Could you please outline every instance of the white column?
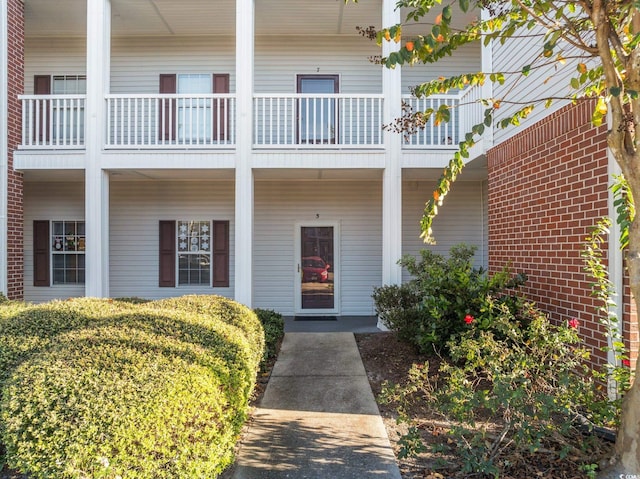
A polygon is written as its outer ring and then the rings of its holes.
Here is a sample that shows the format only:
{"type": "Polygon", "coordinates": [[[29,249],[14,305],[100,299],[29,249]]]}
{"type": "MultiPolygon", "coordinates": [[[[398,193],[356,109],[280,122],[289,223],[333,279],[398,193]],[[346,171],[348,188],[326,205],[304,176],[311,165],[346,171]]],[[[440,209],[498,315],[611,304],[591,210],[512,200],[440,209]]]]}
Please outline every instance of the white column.
{"type": "MultiPolygon", "coordinates": [[[[485,41],[481,42],[481,70],[486,73],[490,73],[493,72],[493,40],[490,40],[488,44],[485,45],[485,41]]],[[[488,151],[493,145],[494,132],[495,126],[492,125],[492,127],[485,130],[482,139],[484,152],[488,151]]],[[[487,80],[482,87],[481,97],[487,99],[493,97],[493,82],[487,80]]],[[[483,21],[489,19],[491,15],[487,9],[481,9],[481,17],[483,21]]],[[[468,132],[459,132],[463,135],[468,132]]]]}
{"type": "Polygon", "coordinates": [[[248,306],[252,306],[253,209],[254,197],[252,163],[251,159],[253,136],[253,83],[254,73],[253,69],[254,59],[254,0],[236,0],[236,126],[237,130],[236,137],[235,214],[235,300],[248,306]]]}
{"type": "MultiPolygon", "coordinates": [[[[402,168],[401,163],[402,143],[400,134],[385,130],[384,135],[385,153],[385,169],[383,175],[382,216],[383,236],[382,246],[383,260],[383,274],[382,281],[383,285],[400,284],[402,271],[397,262],[402,254],[402,168]]],[[[383,67],[382,75],[384,103],[383,118],[384,123],[388,124],[401,116],[401,69],[398,65],[394,70],[383,67]]],[[[386,28],[401,22],[400,11],[395,9],[396,4],[395,0],[383,0],[382,23],[386,28]]],[[[391,52],[399,49],[400,45],[392,41],[383,43],[383,56],[388,56],[391,52]]],[[[378,328],[385,329],[383,324],[379,321],[378,328]]]]}
{"type": "Polygon", "coordinates": [[[0,293],[7,295],[8,291],[8,278],[7,269],[8,255],[7,251],[8,229],[8,142],[8,126],[7,122],[8,114],[8,50],[7,0],[0,0],[0,236],[0,293]]]}
{"type": "Polygon", "coordinates": [[[105,134],[105,95],[109,90],[110,60],[110,29],[111,13],[109,0],[87,0],[87,99],[85,105],[85,144],[86,148],[85,181],[86,263],[86,272],[85,295],[95,297],[107,297],[109,293],[109,174],[102,169],[102,156],[105,134]]]}

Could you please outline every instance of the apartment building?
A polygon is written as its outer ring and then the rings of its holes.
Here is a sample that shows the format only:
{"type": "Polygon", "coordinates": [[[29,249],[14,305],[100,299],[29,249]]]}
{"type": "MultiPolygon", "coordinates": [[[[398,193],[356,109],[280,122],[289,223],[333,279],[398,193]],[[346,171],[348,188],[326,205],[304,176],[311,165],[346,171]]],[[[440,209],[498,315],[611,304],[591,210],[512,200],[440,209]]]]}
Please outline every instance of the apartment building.
{"type": "MultiPolygon", "coordinates": [[[[424,203],[461,136],[484,117],[476,98],[492,95],[487,86],[419,100],[411,95],[411,86],[429,79],[481,70],[517,69],[533,49],[497,45],[468,47],[434,65],[385,69],[374,60],[398,47],[392,42],[380,49],[355,28],[388,25],[404,20],[404,12],[395,10],[395,0],[362,0],[358,2],[298,0],[59,0],[4,0],[0,11],[1,57],[0,126],[1,227],[6,239],[0,246],[0,290],[11,297],[35,302],[77,296],[158,298],[193,293],[218,293],[255,307],[272,308],[286,315],[373,315],[372,287],[407,280],[397,262],[403,254],[417,254],[421,247],[419,221],[424,203]],[[453,120],[407,136],[386,128],[405,108],[423,109],[451,104],[453,120]]],[[[602,345],[598,314],[580,258],[581,243],[596,219],[613,211],[607,187],[615,166],[605,151],[604,130],[590,127],[587,107],[560,106],[533,116],[520,130],[489,132],[474,148],[466,168],[435,221],[436,250],[443,253],[462,241],[477,246],[476,264],[495,271],[507,264],[531,277],[528,293],[557,321],[580,317],[586,342],[595,349],[602,345]]],[[[634,316],[615,239],[606,246],[620,293],[622,325],[629,346],[638,350],[634,316]]],[[[405,26],[405,39],[422,31],[420,25],[405,26]]],[[[473,12],[454,17],[465,23],[481,14],[473,12]]],[[[557,74],[549,85],[562,88],[563,75],[557,74]]],[[[535,85],[522,90],[534,94],[535,85]]]]}

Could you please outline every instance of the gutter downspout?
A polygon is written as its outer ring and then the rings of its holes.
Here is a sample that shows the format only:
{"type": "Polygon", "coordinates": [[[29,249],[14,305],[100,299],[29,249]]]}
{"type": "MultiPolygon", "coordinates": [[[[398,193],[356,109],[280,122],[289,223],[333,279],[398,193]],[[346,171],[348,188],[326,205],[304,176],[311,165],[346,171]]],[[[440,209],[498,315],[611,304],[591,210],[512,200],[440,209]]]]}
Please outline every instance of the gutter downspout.
{"type": "Polygon", "coordinates": [[[0,292],[6,296],[8,293],[8,274],[7,270],[8,258],[8,249],[7,245],[8,235],[8,124],[8,29],[7,16],[8,4],[7,0],[0,0],[0,53],[0,236],[0,292]]]}

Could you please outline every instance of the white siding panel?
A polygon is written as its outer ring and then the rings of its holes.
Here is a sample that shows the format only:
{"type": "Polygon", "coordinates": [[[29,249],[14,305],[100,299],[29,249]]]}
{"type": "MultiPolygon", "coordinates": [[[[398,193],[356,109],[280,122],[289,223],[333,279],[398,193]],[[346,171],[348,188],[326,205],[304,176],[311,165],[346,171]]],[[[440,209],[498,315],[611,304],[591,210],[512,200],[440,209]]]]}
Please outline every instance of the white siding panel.
{"type": "Polygon", "coordinates": [[[446,56],[436,63],[432,64],[424,64],[406,65],[402,67],[402,94],[410,94],[410,88],[422,83],[436,79],[442,76],[447,77],[470,73],[475,73],[481,70],[481,48],[480,43],[474,43],[463,47],[456,51],[453,56],[446,56]]]}
{"type": "MultiPolygon", "coordinates": [[[[461,243],[474,245],[478,248],[475,257],[475,266],[487,267],[487,227],[486,182],[457,181],[447,196],[432,226],[437,245],[425,245],[420,237],[420,220],[424,207],[424,203],[431,197],[436,182],[414,181],[403,182],[403,254],[418,256],[421,249],[429,249],[439,254],[447,255],[451,246],[461,243]]],[[[403,273],[403,281],[407,281],[410,277],[405,269],[403,273]]]]}
{"type": "Polygon", "coordinates": [[[110,296],[123,297],[133,296],[153,299],[186,294],[217,294],[232,297],[234,288],[234,187],[232,181],[221,181],[201,182],[195,181],[173,182],[150,181],[134,182],[112,182],[110,194],[110,296]],[[170,288],[158,286],[159,220],[230,220],[230,288],[215,288],[203,286],[195,286],[170,288]]]}
{"type": "Polygon", "coordinates": [[[86,75],[86,38],[64,37],[52,37],[48,38],[40,37],[27,37],[25,41],[25,94],[34,94],[33,80],[35,75],[86,75]]]}
{"type": "MultiPolygon", "coordinates": [[[[529,102],[549,97],[567,97],[570,92],[569,86],[571,77],[576,75],[576,62],[570,59],[563,65],[555,61],[550,61],[538,56],[542,52],[543,37],[535,38],[530,37],[534,30],[521,38],[515,38],[502,45],[498,42],[493,42],[492,48],[493,62],[493,70],[497,72],[516,72],[505,76],[507,81],[502,85],[494,85],[494,98],[501,98],[512,90],[516,81],[518,82],[517,88],[511,93],[510,98],[515,99],[519,102],[529,102]],[[532,65],[531,73],[525,78],[519,73],[526,65],[532,65]],[[546,64],[542,69],[536,66],[546,64]]],[[[556,100],[549,109],[544,107],[544,102],[537,104],[533,113],[516,128],[512,127],[505,129],[495,129],[494,136],[494,144],[499,144],[514,135],[525,127],[529,126],[551,114],[570,102],[566,100],[556,100]]],[[[498,119],[507,116],[523,105],[510,105],[505,103],[499,111],[498,119]]],[[[569,47],[562,52],[565,57],[571,58],[572,54],[569,47]]]]}
{"type": "Polygon", "coordinates": [[[50,287],[33,287],[33,221],[40,220],[84,220],[85,216],[84,205],[84,183],[80,182],[68,183],[64,182],[46,183],[25,182],[24,187],[24,286],[25,300],[32,302],[43,302],[58,298],[63,298],[84,296],[85,290],[84,285],[54,285],[50,287]]]}
{"type": "Polygon", "coordinates": [[[111,80],[111,93],[159,93],[159,75],[169,73],[207,73],[230,74],[230,91],[235,92],[235,38],[212,36],[184,37],[138,37],[116,38],[112,39],[111,80]]]}
{"type": "Polygon", "coordinates": [[[369,62],[368,57],[379,54],[380,50],[375,43],[361,37],[340,37],[336,36],[306,37],[269,36],[257,38],[255,48],[255,92],[260,93],[296,93],[296,74],[340,74],[340,93],[364,93],[377,94],[382,93],[382,66],[369,62]]]}
{"type": "Polygon", "coordinates": [[[373,287],[381,285],[382,269],[381,181],[257,181],[255,187],[254,256],[254,306],[273,309],[287,315],[293,314],[295,302],[294,294],[297,277],[295,251],[296,224],[320,222],[339,223],[340,233],[337,239],[340,243],[340,280],[341,296],[340,313],[344,315],[373,315],[374,311],[371,296],[373,287]]]}

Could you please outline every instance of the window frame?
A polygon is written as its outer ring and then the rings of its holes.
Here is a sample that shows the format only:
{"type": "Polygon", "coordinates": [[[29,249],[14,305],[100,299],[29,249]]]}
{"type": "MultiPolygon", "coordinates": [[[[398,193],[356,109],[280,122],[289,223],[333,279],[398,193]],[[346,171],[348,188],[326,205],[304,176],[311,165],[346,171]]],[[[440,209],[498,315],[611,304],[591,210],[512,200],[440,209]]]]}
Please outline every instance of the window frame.
{"type": "MultiPolygon", "coordinates": [[[[213,275],[213,260],[212,245],[213,241],[212,220],[206,220],[192,219],[188,220],[182,219],[176,220],[175,232],[176,236],[175,241],[175,257],[176,287],[181,288],[198,287],[205,286],[212,287],[213,275]],[[190,273],[194,270],[181,268],[181,255],[186,256],[201,257],[208,256],[208,282],[191,282],[190,273]],[[198,224],[200,231],[198,235],[192,235],[193,231],[191,228],[194,223],[198,224]],[[181,273],[187,270],[188,280],[186,283],[181,282],[181,273]],[[202,248],[193,250],[196,244],[202,248]],[[185,230],[183,233],[180,226],[185,226],[185,230]],[[206,230],[202,228],[206,225],[206,230]],[[182,244],[185,245],[183,249],[182,244]]],[[[199,268],[201,276],[204,269],[199,268]]]]}
{"type": "Polygon", "coordinates": [[[85,220],[56,220],[49,220],[49,280],[51,286],[81,286],[86,284],[86,224],[85,220]],[[75,256],[75,267],[67,266],[67,257],[75,256]],[[66,281],[67,273],[73,271],[76,277],[75,281],[66,281]],[[56,257],[64,257],[62,268],[56,267],[56,257]],[[61,281],[56,279],[56,270],[62,271],[65,280],[61,281]],[[67,226],[73,223],[73,233],[70,233],[67,226]],[[81,255],[84,258],[80,266],[80,259],[81,255]],[[56,225],[60,225],[61,230],[56,229],[56,225]]]}

